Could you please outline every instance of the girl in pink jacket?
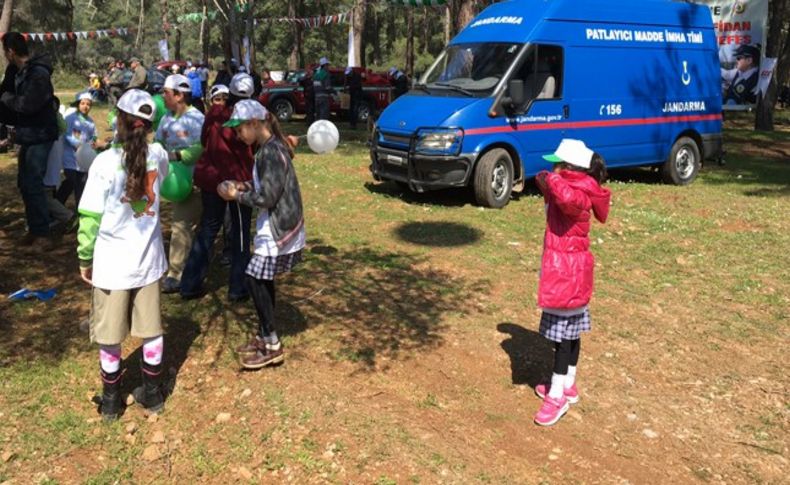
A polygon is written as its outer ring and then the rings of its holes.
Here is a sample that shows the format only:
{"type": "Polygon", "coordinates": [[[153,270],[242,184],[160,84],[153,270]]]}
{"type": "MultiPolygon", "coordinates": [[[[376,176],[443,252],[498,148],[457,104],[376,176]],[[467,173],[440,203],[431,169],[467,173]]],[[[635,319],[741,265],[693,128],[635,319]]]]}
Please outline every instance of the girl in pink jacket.
{"type": "Polygon", "coordinates": [[[575,382],[576,368],[579,357],[581,333],[591,329],[588,305],[592,294],[594,258],[590,250],[589,234],[592,216],[604,223],[608,216],[611,192],[600,185],[607,177],[603,158],[591,150],[580,140],[563,139],[554,154],[542,157],[555,164],[553,172],[542,171],[536,177],[537,184],[544,196],[547,218],[539,284],[538,304],[543,310],[540,323],[540,334],[555,343],[554,365],[551,383],[536,386],[535,391],[544,401],[534,419],[537,424],[547,426],[555,424],[569,409],[569,404],[578,402],[579,396],[575,382]]]}

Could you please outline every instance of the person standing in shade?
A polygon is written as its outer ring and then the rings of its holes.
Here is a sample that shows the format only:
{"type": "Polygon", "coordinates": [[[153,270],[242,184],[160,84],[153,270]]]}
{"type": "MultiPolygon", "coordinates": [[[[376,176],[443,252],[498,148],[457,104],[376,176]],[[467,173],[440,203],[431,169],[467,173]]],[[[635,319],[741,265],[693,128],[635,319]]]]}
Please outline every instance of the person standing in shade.
{"type": "Polygon", "coordinates": [[[313,71],[311,68],[307,68],[303,77],[298,82],[299,86],[303,89],[305,104],[305,120],[308,126],[315,121],[315,92],[313,86],[313,71]]]}
{"type": "Polygon", "coordinates": [[[389,71],[390,81],[394,89],[394,98],[396,99],[402,95],[407,93],[409,88],[408,83],[408,79],[406,75],[395,67],[391,67],[389,71]]]}
{"type": "Polygon", "coordinates": [[[127,90],[132,89],[139,89],[144,90],[147,86],[147,72],[145,68],[141,63],[140,58],[133,57],[130,61],[130,66],[133,72],[131,79],[126,87],[127,90]]]}
{"type": "Polygon", "coordinates": [[[66,129],[63,139],[63,171],[65,179],[57,190],[56,198],[61,204],[65,204],[69,196],[74,192],[75,204],[78,208],[88,175],[88,170],[78,165],[76,153],[80,146],[87,143],[95,149],[97,140],[94,120],[89,115],[92,105],[92,96],[88,91],[77,94],[76,102],[72,105],[78,110],[65,117],[66,129]]]}
{"type": "Polygon", "coordinates": [[[239,139],[233,129],[223,126],[230,118],[236,103],[249,99],[254,91],[253,81],[250,75],[240,73],[233,77],[229,88],[221,85],[215,85],[212,89],[212,103],[204,122],[201,139],[204,150],[196,166],[194,176],[195,185],[200,188],[202,207],[199,226],[181,278],[180,292],[183,299],[199,298],[204,294],[203,285],[209,266],[210,258],[216,237],[225,220],[226,212],[230,211],[230,229],[225,243],[229,245],[231,262],[228,286],[228,299],[233,302],[245,299],[249,296],[244,281],[244,272],[250,257],[250,230],[252,211],[250,207],[223,200],[218,194],[218,185],[225,180],[252,180],[253,150],[239,139]],[[226,102],[217,101],[224,97],[226,102]]]}
{"type": "Polygon", "coordinates": [[[352,67],[348,66],[345,71],[346,79],[346,87],[350,96],[349,117],[350,125],[352,129],[356,129],[357,122],[359,114],[358,112],[362,104],[363,96],[362,77],[360,73],[352,67]]]}
{"type": "Polygon", "coordinates": [[[329,62],[326,57],[322,57],[319,62],[319,69],[313,74],[313,87],[315,99],[316,115],[316,120],[328,120],[330,117],[330,107],[331,95],[333,92],[329,70],[329,62]]]}
{"type": "Polygon", "coordinates": [[[115,60],[113,64],[111,64],[109,72],[105,80],[105,83],[108,87],[108,91],[109,101],[112,106],[116,105],[118,100],[123,93],[124,87],[124,78],[125,68],[123,62],[119,60],[115,60]]]}
{"type": "MultiPolygon", "coordinates": [[[[163,96],[168,112],[160,121],[155,138],[166,149],[170,163],[181,163],[193,170],[202,153],[201,134],[205,116],[191,105],[191,86],[188,78],[182,75],[171,75],[166,78],[163,89],[163,96]]],[[[162,285],[162,293],[176,293],[180,291],[180,281],[193,240],[194,230],[200,216],[200,196],[193,191],[185,200],[173,203],[173,221],[171,227],[171,236],[169,252],[169,271],[162,285]]]]}
{"type": "Polygon", "coordinates": [[[32,245],[37,239],[50,237],[50,220],[47,197],[44,185],[48,156],[54,142],[59,136],[57,120],[57,102],[51,80],[52,69],[48,55],[31,56],[24,36],[16,31],[3,34],[2,42],[4,53],[9,65],[13,65],[16,71],[13,90],[7,90],[0,95],[0,103],[15,119],[13,124],[16,129],[16,143],[21,146],[18,156],[18,176],[17,183],[23,199],[28,229],[28,233],[22,242],[26,245],[32,245]]]}

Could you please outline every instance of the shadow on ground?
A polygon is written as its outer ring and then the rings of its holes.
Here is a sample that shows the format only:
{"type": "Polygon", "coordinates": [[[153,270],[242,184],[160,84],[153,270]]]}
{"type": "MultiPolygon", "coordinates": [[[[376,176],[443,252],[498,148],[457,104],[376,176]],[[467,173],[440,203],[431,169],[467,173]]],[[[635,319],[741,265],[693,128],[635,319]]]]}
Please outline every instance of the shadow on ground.
{"type": "Polygon", "coordinates": [[[503,341],[500,345],[510,358],[511,362],[512,381],[514,385],[526,384],[532,388],[550,378],[553,364],[553,347],[551,343],[537,332],[509,322],[505,322],[498,325],[496,330],[511,337],[503,341]]]}
{"type": "Polygon", "coordinates": [[[410,222],[400,224],[393,232],[396,237],[403,241],[419,245],[437,247],[453,247],[473,244],[480,240],[482,235],[482,231],[468,225],[454,222],[410,222]]]}

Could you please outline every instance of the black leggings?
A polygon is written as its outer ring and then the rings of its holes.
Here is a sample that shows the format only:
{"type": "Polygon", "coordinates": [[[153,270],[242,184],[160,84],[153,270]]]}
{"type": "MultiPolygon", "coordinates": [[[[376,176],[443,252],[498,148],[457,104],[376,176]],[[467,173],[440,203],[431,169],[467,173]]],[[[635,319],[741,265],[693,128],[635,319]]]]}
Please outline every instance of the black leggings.
{"type": "Polygon", "coordinates": [[[275,292],[274,280],[265,280],[257,279],[247,275],[246,282],[249,293],[252,297],[259,319],[259,336],[262,338],[269,335],[275,331],[274,324],[275,292]]]}
{"type": "Polygon", "coordinates": [[[576,366],[578,362],[580,353],[580,339],[573,340],[561,340],[563,342],[555,343],[554,366],[553,371],[555,374],[566,375],[568,371],[568,366],[576,366]]]}

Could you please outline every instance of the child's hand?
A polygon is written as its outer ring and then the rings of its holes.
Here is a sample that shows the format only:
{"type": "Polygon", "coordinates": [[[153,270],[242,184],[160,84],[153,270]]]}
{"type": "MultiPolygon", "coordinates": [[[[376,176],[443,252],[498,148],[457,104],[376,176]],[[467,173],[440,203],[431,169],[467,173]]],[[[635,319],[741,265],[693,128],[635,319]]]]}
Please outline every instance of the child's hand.
{"type": "Polygon", "coordinates": [[[297,147],[299,143],[299,138],[295,136],[291,135],[287,136],[286,135],[286,140],[289,145],[293,148],[297,147]]]}
{"type": "Polygon", "coordinates": [[[84,268],[80,268],[80,275],[82,280],[88,284],[92,286],[93,285],[92,280],[92,266],[90,267],[84,268]]]}
{"type": "Polygon", "coordinates": [[[538,173],[535,178],[536,182],[536,184],[541,191],[542,192],[544,192],[547,186],[546,182],[546,178],[548,174],[548,172],[544,170],[538,173]]]}
{"type": "Polygon", "coordinates": [[[218,194],[220,197],[227,201],[232,201],[236,200],[240,191],[240,184],[243,188],[243,183],[236,181],[231,180],[227,180],[219,184],[217,188],[218,194]]]}

